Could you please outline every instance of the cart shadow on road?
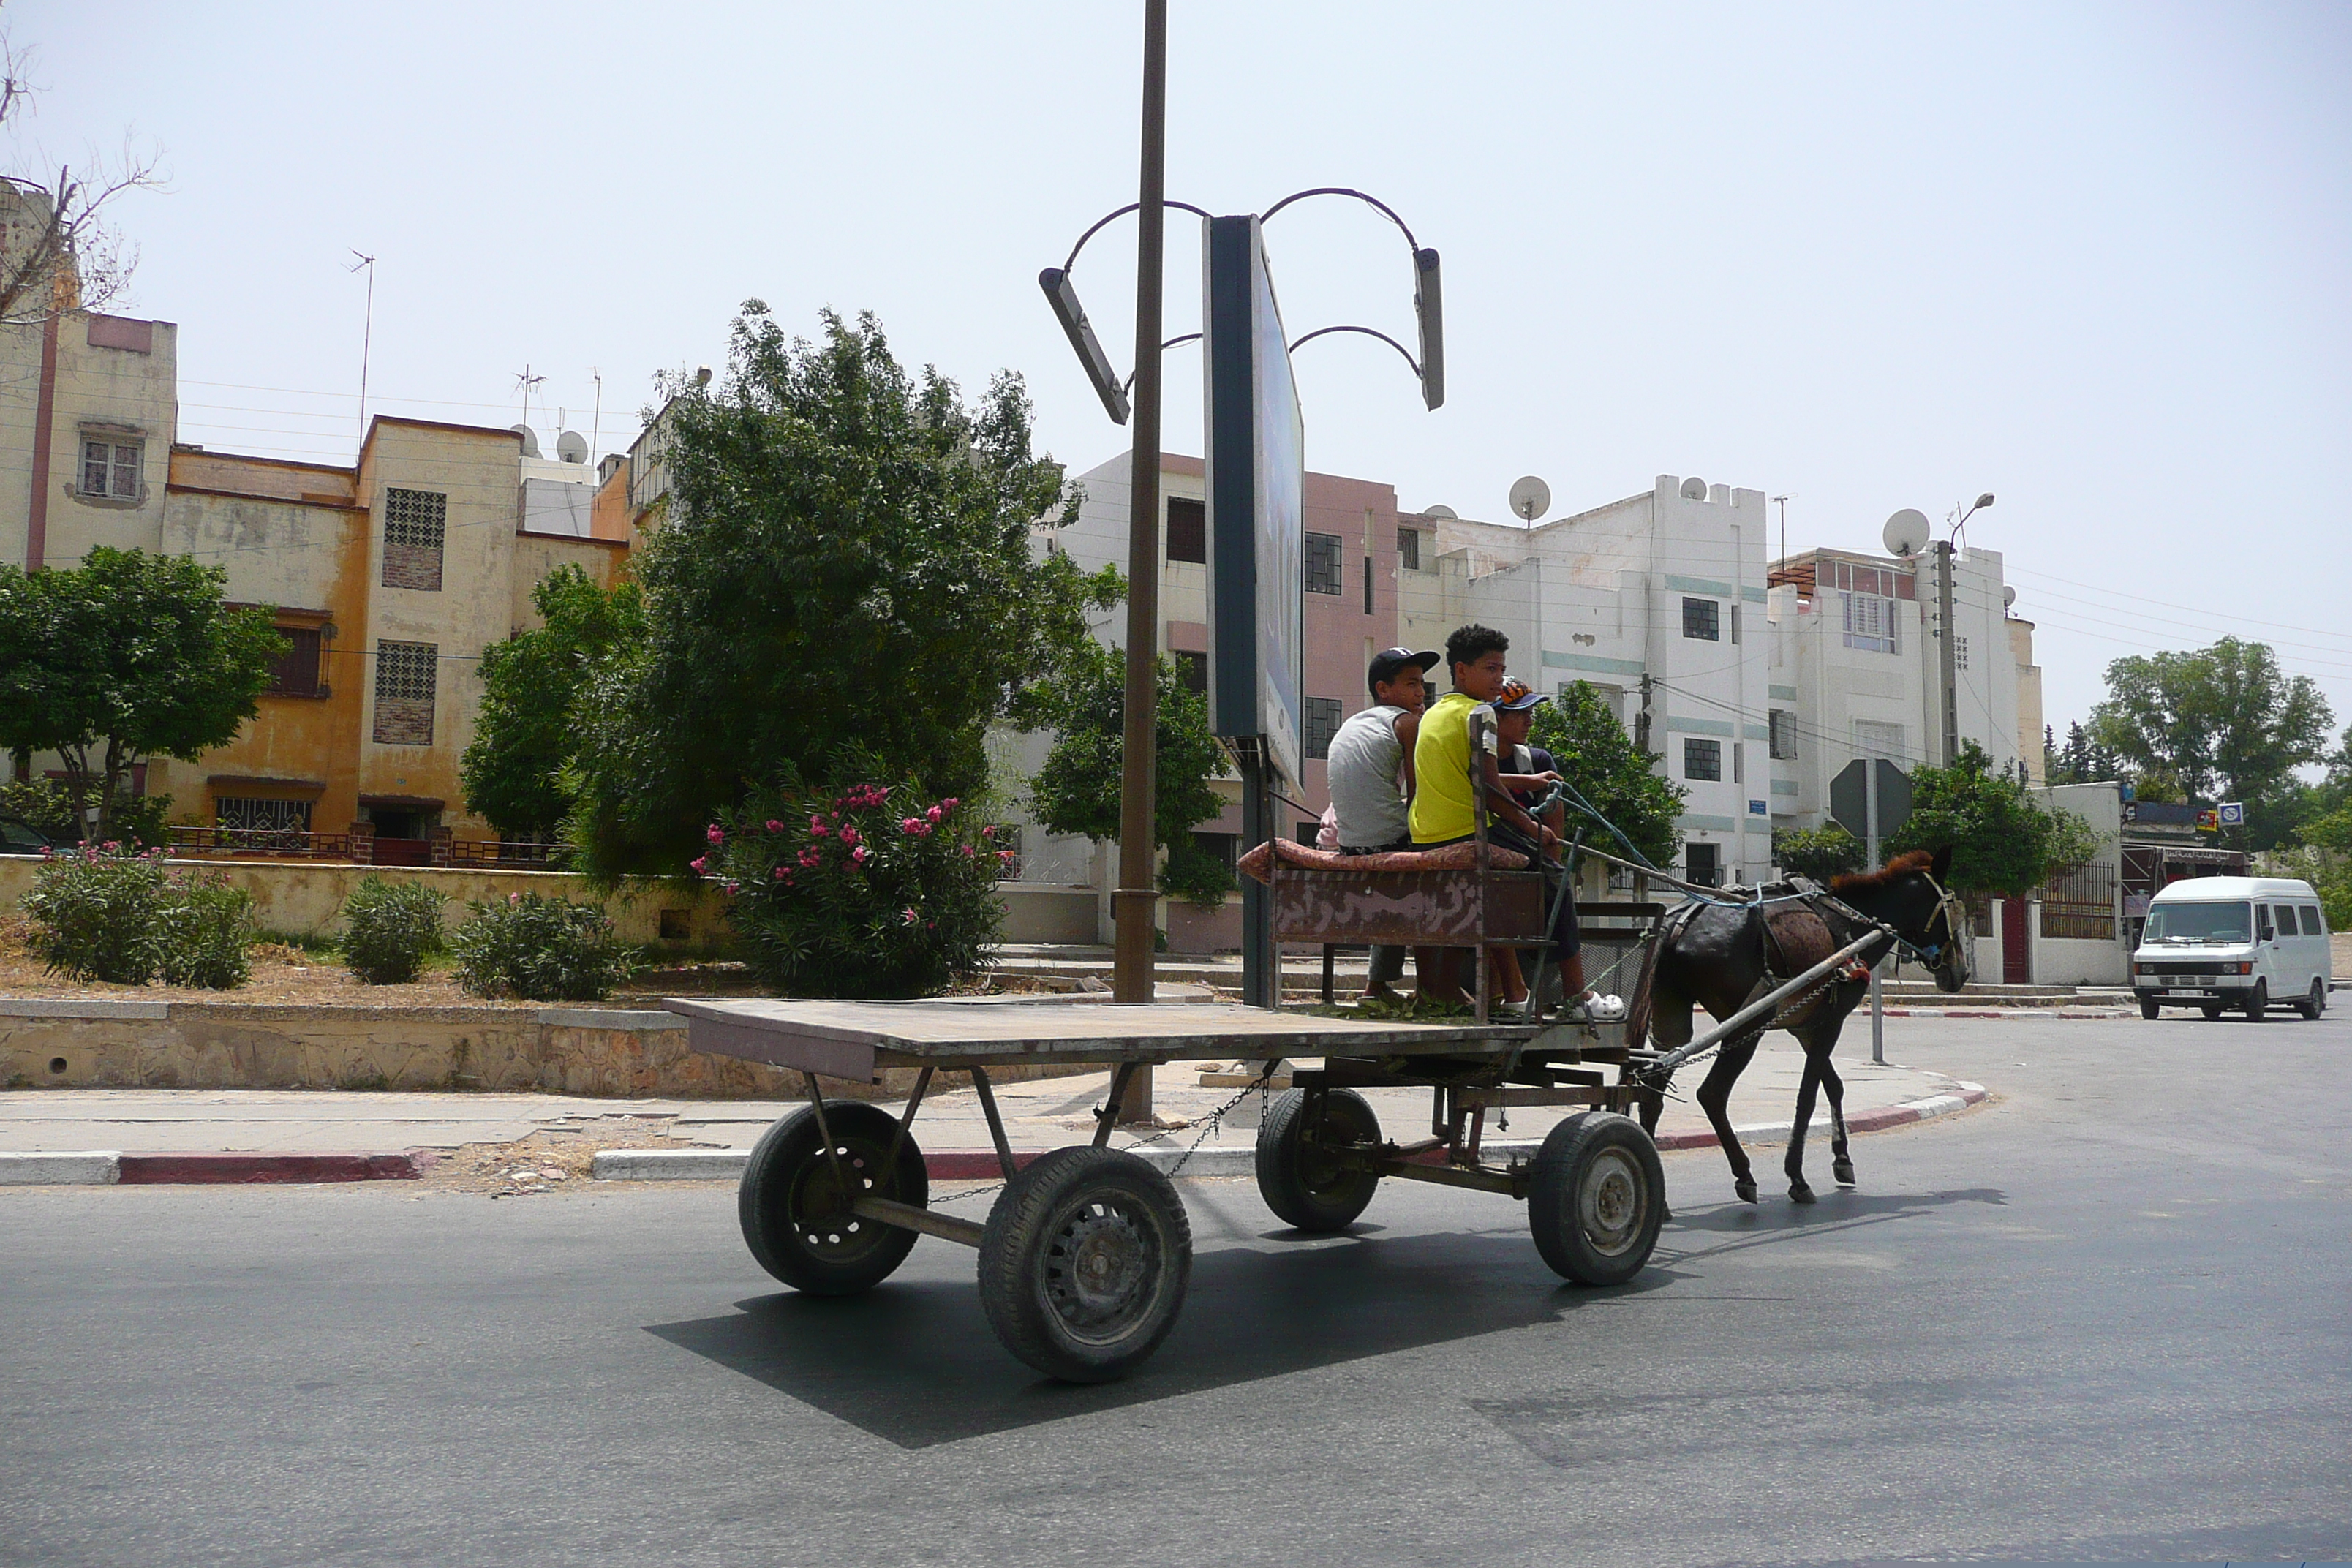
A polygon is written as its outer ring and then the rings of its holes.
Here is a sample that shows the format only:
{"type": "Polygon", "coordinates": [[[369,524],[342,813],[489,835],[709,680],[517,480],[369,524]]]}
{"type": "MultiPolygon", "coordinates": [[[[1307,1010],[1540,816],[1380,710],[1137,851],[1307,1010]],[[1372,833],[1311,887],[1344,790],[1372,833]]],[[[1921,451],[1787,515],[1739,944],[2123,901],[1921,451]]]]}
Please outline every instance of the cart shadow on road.
{"type": "Polygon", "coordinates": [[[1675,1277],[1654,1268],[1629,1287],[1587,1291],[1560,1285],[1516,1227],[1510,1232],[1327,1237],[1291,1252],[1222,1247],[1196,1254],[1185,1310],[1168,1342],[1138,1373],[1118,1384],[1081,1387],[1045,1381],[1002,1350],[987,1323],[971,1279],[895,1279],[861,1298],[828,1300],[786,1291],[741,1300],[739,1314],[651,1326],[647,1331],[908,1449],[912,1449],[1563,1319],[1585,1305],[1664,1289],[1675,1277]]]}
{"type": "Polygon", "coordinates": [[[1686,1265],[1725,1254],[1859,1231],[1896,1221],[1921,1218],[1961,1204],[2007,1207],[2007,1192],[1998,1188],[1965,1188],[1903,1194],[1867,1194],[1849,1189],[1829,1189],[1812,1205],[1796,1205],[1780,1196],[1754,1205],[1736,1201],[1710,1206],[1677,1205],[1672,1225],[1662,1233],[1657,1264],[1686,1265]]]}

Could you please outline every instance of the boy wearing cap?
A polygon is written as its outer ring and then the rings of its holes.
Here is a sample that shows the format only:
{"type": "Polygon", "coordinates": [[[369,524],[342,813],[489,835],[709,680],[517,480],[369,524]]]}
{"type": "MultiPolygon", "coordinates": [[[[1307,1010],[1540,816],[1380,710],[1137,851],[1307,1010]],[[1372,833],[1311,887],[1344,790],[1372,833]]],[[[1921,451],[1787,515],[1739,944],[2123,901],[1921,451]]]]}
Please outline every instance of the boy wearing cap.
{"type": "MultiPolygon", "coordinates": [[[[1426,710],[1417,729],[1414,762],[1417,785],[1409,817],[1415,846],[1428,848],[1475,837],[1477,795],[1473,794],[1470,721],[1475,710],[1486,714],[1478,768],[1479,789],[1490,818],[1489,841],[1527,855],[1546,878],[1547,894],[1557,909],[1551,934],[1566,994],[1578,1013],[1596,1020],[1622,1017],[1622,1000],[1593,994],[1584,984],[1573,896],[1561,896],[1557,885],[1565,869],[1549,857],[1560,840],[1554,829],[1532,818],[1510,791],[1538,787],[1549,778],[1504,774],[1499,764],[1500,742],[1493,704],[1504,694],[1508,638],[1498,630],[1474,624],[1458,628],[1447,640],[1446,659],[1454,689],[1426,710]]],[[[1522,689],[1521,708],[1532,709],[1522,689]]]]}
{"type": "MultiPolygon", "coordinates": [[[[1426,700],[1425,673],[1438,662],[1438,653],[1393,647],[1376,655],[1367,670],[1372,705],[1349,717],[1334,734],[1327,751],[1328,790],[1342,854],[1370,854],[1412,847],[1407,804],[1413,788],[1412,757],[1419,720],[1426,700]]],[[[1401,946],[1373,946],[1364,996],[1399,1001],[1391,984],[1402,976],[1404,951],[1401,946]]]]}

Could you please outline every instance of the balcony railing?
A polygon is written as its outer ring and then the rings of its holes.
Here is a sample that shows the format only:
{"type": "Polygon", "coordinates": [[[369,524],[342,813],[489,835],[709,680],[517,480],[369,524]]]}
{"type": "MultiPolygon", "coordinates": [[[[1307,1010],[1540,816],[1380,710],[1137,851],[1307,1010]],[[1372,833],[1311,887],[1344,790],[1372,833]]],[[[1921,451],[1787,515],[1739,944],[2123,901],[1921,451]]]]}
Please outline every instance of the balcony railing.
{"type": "Polygon", "coordinates": [[[373,833],[317,833],[289,829],[170,826],[167,848],[174,858],[286,859],[373,863],[373,833]]]}

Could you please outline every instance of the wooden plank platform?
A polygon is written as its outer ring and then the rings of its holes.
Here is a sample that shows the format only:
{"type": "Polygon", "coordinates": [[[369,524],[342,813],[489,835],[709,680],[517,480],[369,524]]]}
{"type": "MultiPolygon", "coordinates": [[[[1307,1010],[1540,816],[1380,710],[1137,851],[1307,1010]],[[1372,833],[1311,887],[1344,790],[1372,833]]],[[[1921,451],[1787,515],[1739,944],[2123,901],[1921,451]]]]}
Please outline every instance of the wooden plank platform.
{"type": "Polygon", "coordinates": [[[876,1082],[882,1068],[929,1066],[950,1068],[1017,1063],[1101,1064],[1225,1058],[1249,1059],[1298,1057],[1466,1056],[1553,1046],[1563,1051],[1601,1043],[1601,1031],[1582,1025],[1435,1024],[1337,1019],[1220,1003],[1067,1005],[998,997],[897,1002],[667,998],[663,1005],[688,1019],[688,1048],[863,1082],[876,1082]]]}

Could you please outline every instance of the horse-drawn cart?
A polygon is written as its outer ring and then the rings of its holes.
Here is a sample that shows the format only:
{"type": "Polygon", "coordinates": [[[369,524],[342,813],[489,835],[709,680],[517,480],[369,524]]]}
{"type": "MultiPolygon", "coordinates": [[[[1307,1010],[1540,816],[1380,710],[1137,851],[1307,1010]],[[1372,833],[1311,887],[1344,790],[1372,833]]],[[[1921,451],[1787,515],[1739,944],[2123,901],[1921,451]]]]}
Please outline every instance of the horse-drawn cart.
{"type": "Polygon", "coordinates": [[[899,1267],[920,1233],[979,1248],[982,1302],[1005,1348],[1039,1371],[1075,1382],[1111,1379],[1150,1354],[1173,1324],[1189,1280],[1191,1240],[1184,1207],[1168,1176],[1140,1156],[1108,1147],[1121,1100],[1139,1068],[1176,1059],[1322,1058],[1271,1102],[1257,1134],[1256,1179],[1270,1207],[1302,1231],[1337,1231],[1360,1215],[1382,1176],[1464,1187],[1527,1200],[1535,1244],[1552,1268],[1580,1284],[1616,1285],[1638,1274],[1653,1249],[1665,1209],[1662,1165],[1647,1133],[1624,1112],[1643,1090],[1624,1079],[1625,1045],[1608,1026],[1354,1021],[1210,1003],[1136,1006],[983,999],[885,1003],[675,1000],[667,1005],[688,1018],[691,1047],[801,1071],[811,1102],[768,1131],[741,1178],[738,1208],[747,1245],[771,1274],[803,1291],[844,1296],[870,1289],[899,1267]],[[933,1210],[914,1123],[933,1075],[945,1068],[971,1073],[1006,1181],[984,1224],[933,1210]],[[1115,1075],[1091,1144],[1057,1149],[1021,1166],[1011,1149],[989,1085],[992,1068],[1044,1063],[1112,1065],[1115,1075]],[[1589,1108],[1557,1126],[1532,1160],[1490,1161],[1479,1150],[1489,1110],[1563,1103],[1589,1108]],[[1427,1135],[1401,1142],[1385,1134],[1359,1089],[1419,1085],[1432,1089],[1434,1109],[1427,1135]],[[893,1066],[919,1069],[903,1114],[823,1094],[822,1076],[868,1083],[893,1066]]]}

